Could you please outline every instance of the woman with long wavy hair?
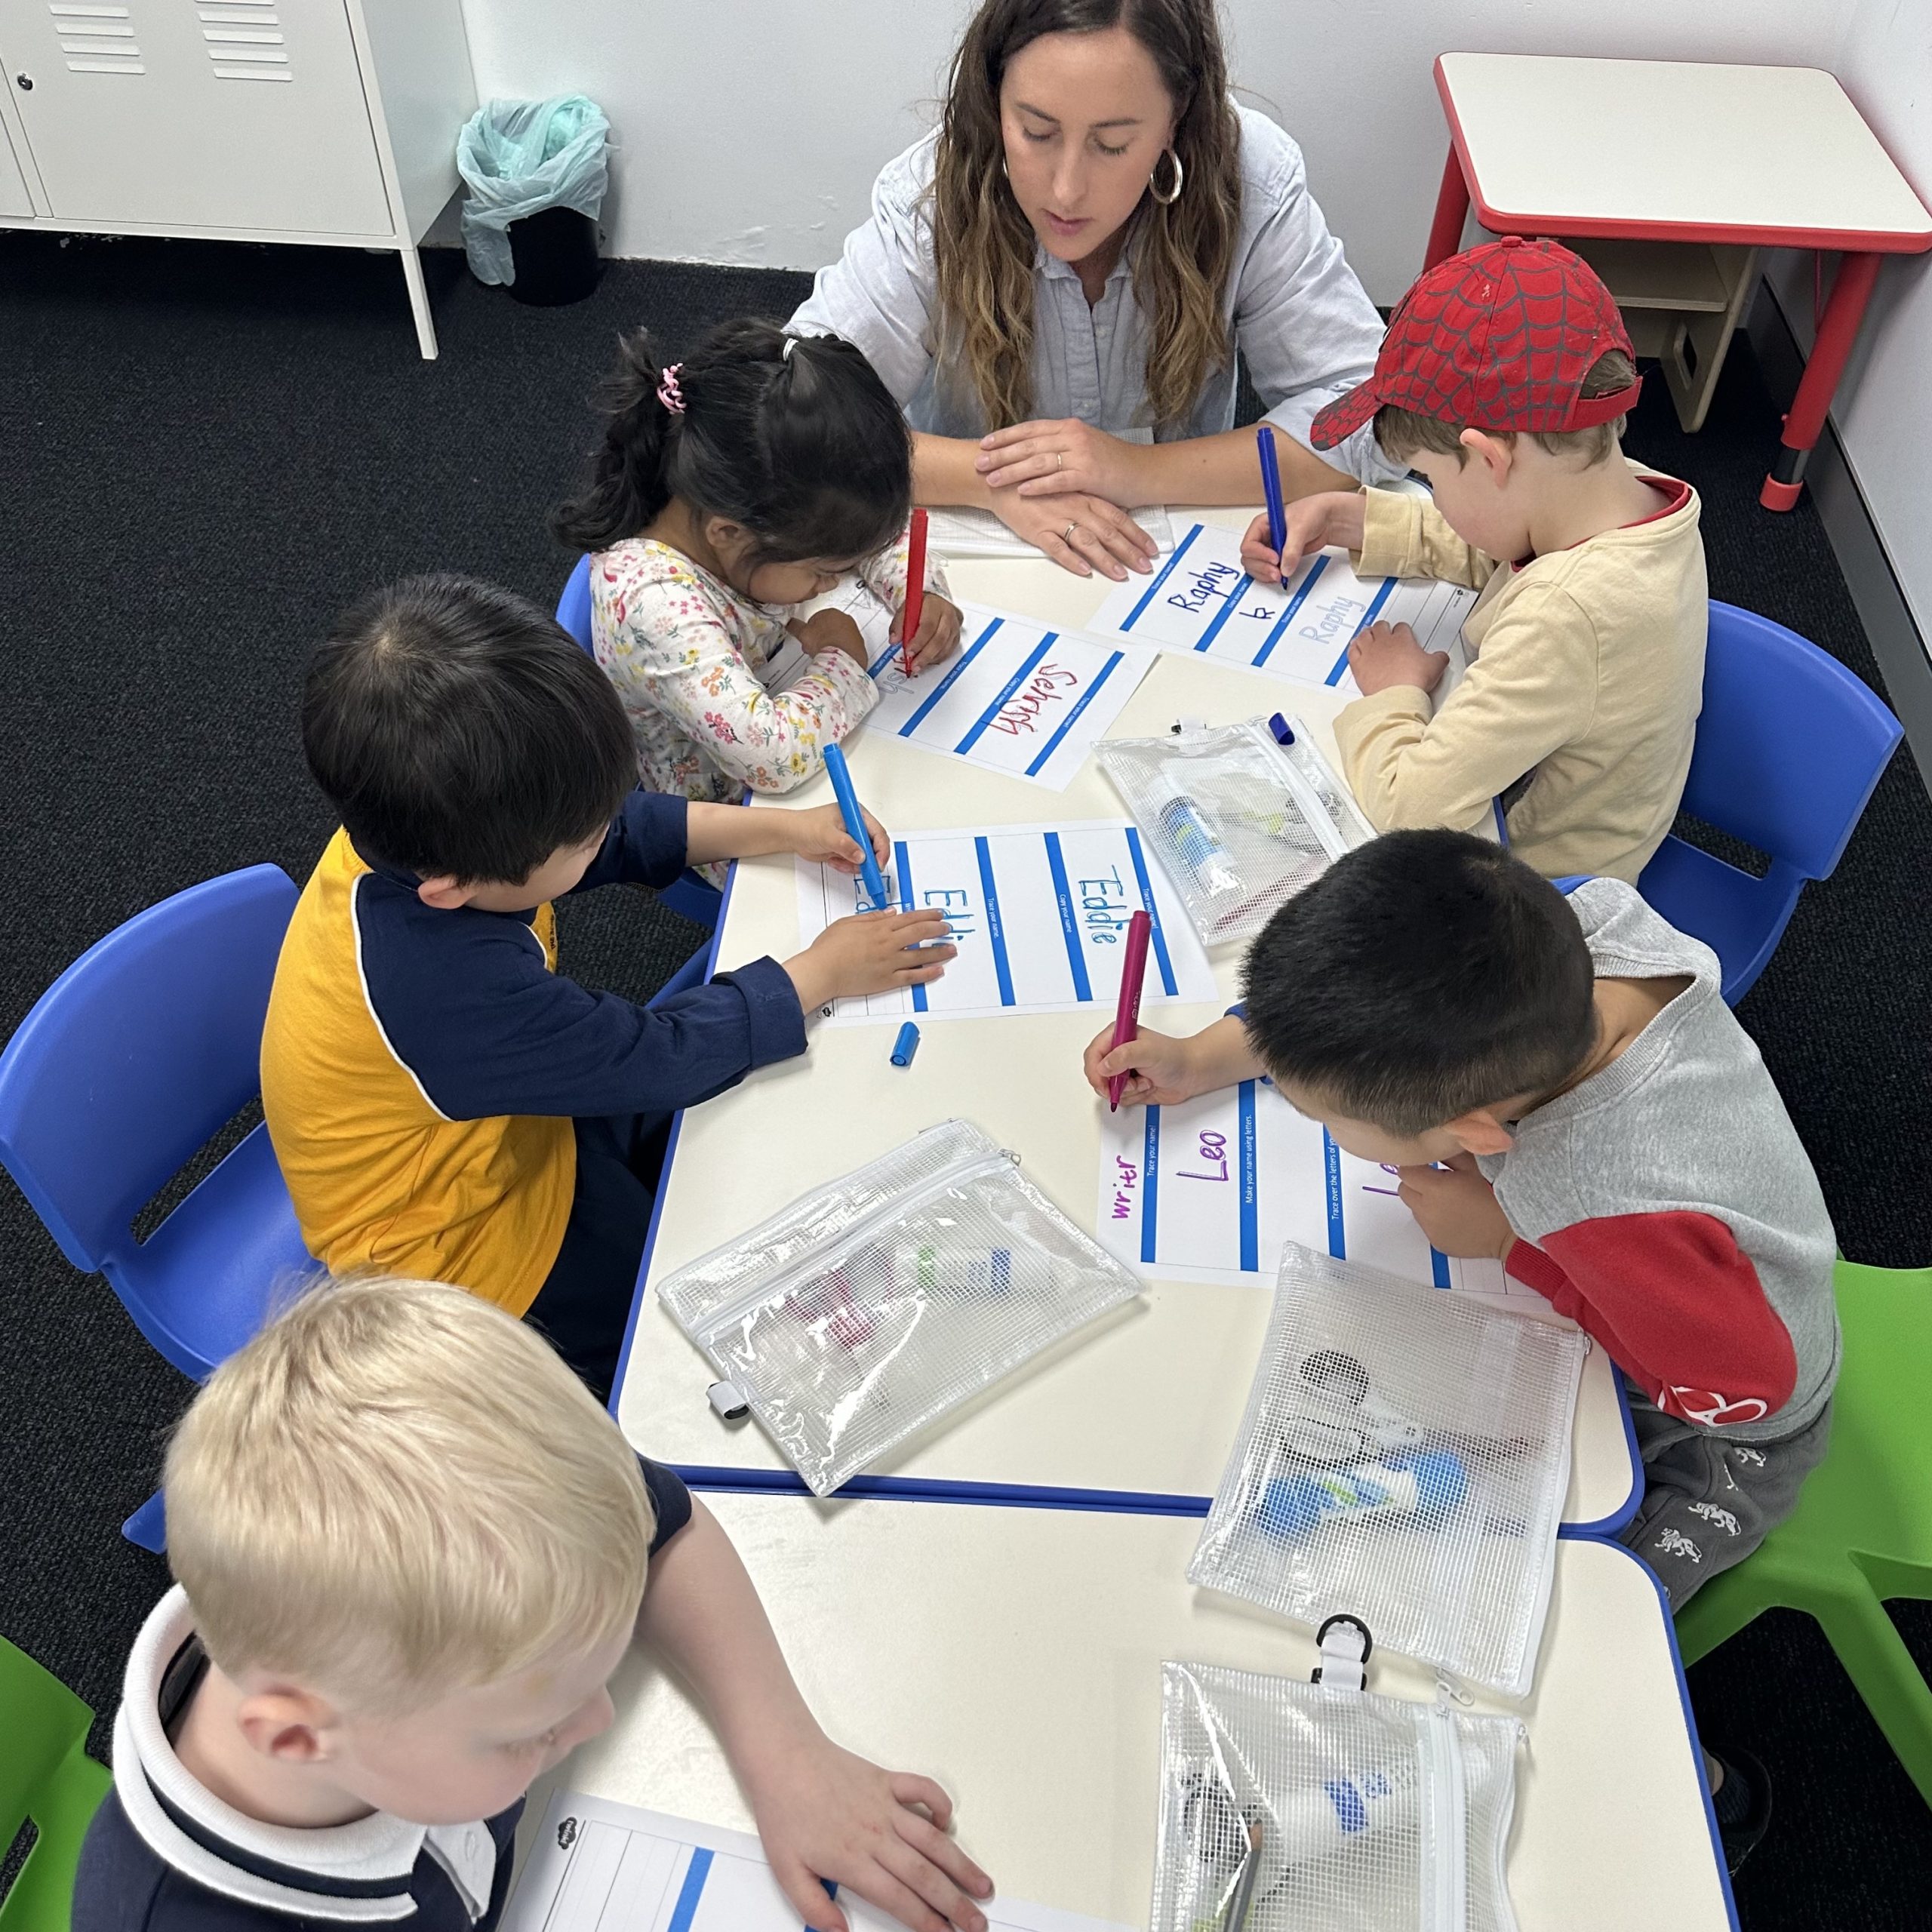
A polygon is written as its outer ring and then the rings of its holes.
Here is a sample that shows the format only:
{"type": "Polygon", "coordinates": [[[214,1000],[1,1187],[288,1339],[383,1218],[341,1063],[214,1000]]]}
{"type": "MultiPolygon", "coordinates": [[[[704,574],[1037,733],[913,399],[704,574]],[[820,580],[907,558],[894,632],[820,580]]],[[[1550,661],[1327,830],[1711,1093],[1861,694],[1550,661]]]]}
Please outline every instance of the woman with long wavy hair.
{"type": "Polygon", "coordinates": [[[1147,568],[1154,545],[1128,512],[1148,503],[1252,503],[1262,494],[1254,437],[1234,429],[1238,352],[1276,427],[1284,490],[1291,497],[1390,475],[1366,433],[1331,454],[1340,472],[1306,447],[1312,415],[1371,372],[1383,327],[1309,192],[1299,148],[1274,122],[1231,101],[1214,0],[983,0],[956,51],[940,128],[885,167],[874,189],[873,212],[792,320],[794,329],[835,332],[860,346],[908,413],[915,432],[915,494],[920,503],[981,506],[1069,570],[1115,577],[1147,568]]]}

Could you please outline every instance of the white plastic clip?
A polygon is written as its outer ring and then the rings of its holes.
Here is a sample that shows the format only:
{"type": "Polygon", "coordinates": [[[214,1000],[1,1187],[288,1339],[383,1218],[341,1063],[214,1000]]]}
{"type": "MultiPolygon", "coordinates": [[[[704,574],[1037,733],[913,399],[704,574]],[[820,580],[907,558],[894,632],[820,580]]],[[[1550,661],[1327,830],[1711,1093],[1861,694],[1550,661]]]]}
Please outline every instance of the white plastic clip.
{"type": "Polygon", "coordinates": [[[743,1395],[734,1384],[727,1380],[721,1380],[709,1386],[706,1394],[710,1404],[718,1416],[728,1423],[743,1420],[749,1413],[749,1404],[743,1395]]]}
{"type": "Polygon", "coordinates": [[[1373,1648],[1373,1638],[1367,1626],[1355,1617],[1338,1614],[1328,1618],[1317,1631],[1317,1641],[1321,1660],[1312,1672],[1310,1681],[1329,1690],[1361,1692],[1365,1686],[1365,1667],[1373,1648]]]}
{"type": "Polygon", "coordinates": [[[1177,736],[1204,731],[1208,728],[1207,721],[1204,717],[1184,716],[1177,720],[1171,728],[1171,734],[1177,736]]]}

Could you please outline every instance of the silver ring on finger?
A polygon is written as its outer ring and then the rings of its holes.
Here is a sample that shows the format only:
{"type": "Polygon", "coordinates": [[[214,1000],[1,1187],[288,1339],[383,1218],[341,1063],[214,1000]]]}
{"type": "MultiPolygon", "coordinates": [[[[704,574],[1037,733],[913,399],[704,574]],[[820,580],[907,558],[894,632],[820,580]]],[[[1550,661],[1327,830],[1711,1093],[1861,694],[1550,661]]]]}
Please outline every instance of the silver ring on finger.
{"type": "Polygon", "coordinates": [[[1078,527],[1076,521],[1069,521],[1063,534],[1063,540],[1070,543],[1078,527]]]}
{"type": "Polygon", "coordinates": [[[1056,451],[1056,470],[1063,468],[1064,451],[1056,451]]]}

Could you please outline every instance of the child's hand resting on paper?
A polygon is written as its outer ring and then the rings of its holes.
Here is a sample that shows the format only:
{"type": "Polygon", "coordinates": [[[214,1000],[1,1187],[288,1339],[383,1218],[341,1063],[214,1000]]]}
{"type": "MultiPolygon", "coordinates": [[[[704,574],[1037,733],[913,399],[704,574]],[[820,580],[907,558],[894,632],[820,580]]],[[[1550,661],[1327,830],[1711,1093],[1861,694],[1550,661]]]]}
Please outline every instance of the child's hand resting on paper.
{"type": "Polygon", "coordinates": [[[1490,1183],[1481,1174],[1474,1155],[1463,1152],[1454,1155],[1443,1168],[1424,1165],[1400,1167],[1398,1193],[1431,1245],[1445,1255],[1461,1258],[1506,1258],[1515,1237],[1490,1183]]]}
{"type": "MultiPolygon", "coordinates": [[[[928,590],[922,598],[919,623],[909,647],[913,674],[952,656],[958,648],[964,620],[959,608],[944,597],[928,590]]],[[[894,612],[890,632],[891,641],[895,648],[900,644],[905,614],[903,605],[894,612]]]]}
{"type": "Polygon", "coordinates": [[[1364,539],[1364,496],[1360,491],[1327,491],[1297,499],[1284,505],[1284,539],[1280,553],[1273,549],[1269,518],[1266,511],[1255,518],[1244,536],[1240,553],[1244,568],[1257,582],[1277,586],[1312,552],[1331,545],[1358,551],[1364,539]]]}
{"type": "Polygon", "coordinates": [[[791,619],[786,626],[809,655],[817,657],[833,651],[842,651],[863,668],[869,668],[867,648],[858,623],[848,612],[826,607],[807,617],[791,619]]]}
{"type": "Polygon", "coordinates": [[[774,1876],[805,1925],[814,1932],[845,1932],[850,1921],[826,1894],[823,1880],[877,1906],[916,1932],[983,1932],[986,1918],[971,1902],[992,1892],[992,1881],[946,1833],[954,1807],[943,1788],[924,1776],[888,1772],[817,1733],[797,1746],[774,1748],[749,1774],[752,1781],[747,1792],[774,1876]]]}
{"type": "Polygon", "coordinates": [[[1396,687],[1416,687],[1426,693],[1435,691],[1449,661],[1445,652],[1424,651],[1410,625],[1377,621],[1355,638],[1348,649],[1349,666],[1360,692],[1364,697],[1396,687]]]}
{"type": "Polygon", "coordinates": [[[943,942],[949,928],[943,912],[928,909],[911,912],[891,911],[863,913],[836,921],[826,928],[806,950],[784,963],[806,1013],[829,1005],[835,998],[891,991],[937,980],[958,949],[943,942]]]}
{"type": "Polygon", "coordinates": [[[1191,1036],[1176,1038],[1142,1028],[1136,1038],[1117,1049],[1111,1048],[1112,1026],[1097,1035],[1084,1051],[1082,1069],[1090,1085],[1104,1101],[1109,1077],[1126,1072],[1129,1077],[1121,1091],[1121,1104],[1171,1106],[1241,1080],[1258,1077],[1263,1071],[1240,1020],[1229,1016],[1191,1036]]]}

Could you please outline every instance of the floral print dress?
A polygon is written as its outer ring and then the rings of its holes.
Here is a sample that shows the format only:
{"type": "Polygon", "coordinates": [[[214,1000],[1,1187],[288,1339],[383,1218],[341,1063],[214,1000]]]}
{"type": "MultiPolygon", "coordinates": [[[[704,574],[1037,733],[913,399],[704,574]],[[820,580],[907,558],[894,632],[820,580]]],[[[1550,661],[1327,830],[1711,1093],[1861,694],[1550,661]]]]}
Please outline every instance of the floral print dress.
{"type": "MultiPolygon", "coordinates": [[[[771,664],[792,640],[785,626],[791,609],[754,604],[677,549],[651,538],[624,539],[592,558],[591,581],[594,654],[618,691],[632,724],[641,782],[648,788],[707,801],[737,803],[746,789],[782,793],[810,779],[822,766],[824,747],[846,737],[878,701],[869,673],[842,650],[817,654],[786,691],[771,690],[764,681],[771,664]]],[[[907,561],[904,539],[860,573],[866,586],[892,610],[903,600],[907,561]]],[[[928,560],[927,588],[944,595],[947,584],[935,560],[928,560]]]]}

